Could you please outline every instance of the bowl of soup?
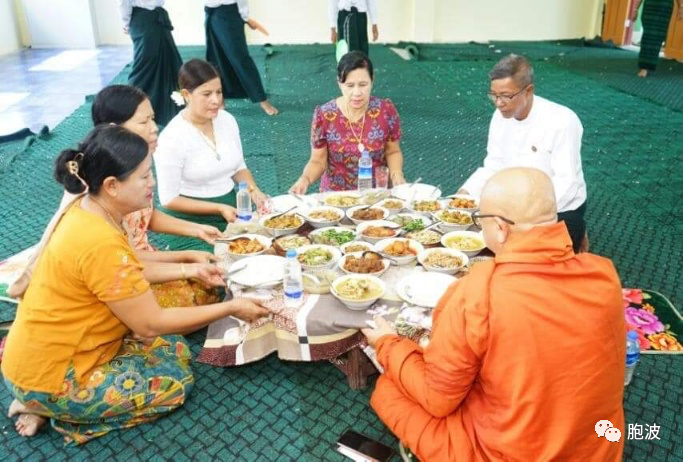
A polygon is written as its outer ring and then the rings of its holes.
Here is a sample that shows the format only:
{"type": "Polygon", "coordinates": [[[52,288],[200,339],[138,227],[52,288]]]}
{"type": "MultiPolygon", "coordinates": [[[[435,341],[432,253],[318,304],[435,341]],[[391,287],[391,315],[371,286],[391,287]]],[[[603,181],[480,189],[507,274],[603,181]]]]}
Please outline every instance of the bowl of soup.
{"type": "Polygon", "coordinates": [[[383,296],[386,290],[386,285],[382,280],[375,276],[363,274],[349,274],[335,279],[330,286],[332,295],[343,303],[344,305],[353,310],[364,310],[374,304],[377,300],[383,296]]]}
{"type": "Polygon", "coordinates": [[[486,248],[483,235],[480,233],[469,231],[454,231],[444,235],[441,240],[443,247],[459,250],[469,257],[472,257],[478,254],[486,248]]]}

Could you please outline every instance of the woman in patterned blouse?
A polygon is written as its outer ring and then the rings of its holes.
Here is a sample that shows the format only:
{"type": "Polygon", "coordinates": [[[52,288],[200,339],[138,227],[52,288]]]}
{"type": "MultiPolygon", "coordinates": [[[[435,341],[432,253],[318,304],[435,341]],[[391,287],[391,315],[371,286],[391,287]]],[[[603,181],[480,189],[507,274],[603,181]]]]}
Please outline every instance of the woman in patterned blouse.
{"type": "Polygon", "coordinates": [[[320,191],[340,191],[357,189],[358,163],[363,150],[369,151],[374,167],[388,166],[391,181],[394,186],[405,182],[402,170],[403,166],[403,157],[399,144],[401,136],[400,118],[394,105],[389,99],[383,99],[371,96],[373,77],[373,66],[368,57],[360,51],[353,51],[343,56],[338,65],[338,83],[342,96],[332,100],[321,106],[316,107],[312,121],[311,140],[312,149],[311,156],[300,177],[290,189],[292,193],[305,194],[311,184],[320,179],[320,191]]]}

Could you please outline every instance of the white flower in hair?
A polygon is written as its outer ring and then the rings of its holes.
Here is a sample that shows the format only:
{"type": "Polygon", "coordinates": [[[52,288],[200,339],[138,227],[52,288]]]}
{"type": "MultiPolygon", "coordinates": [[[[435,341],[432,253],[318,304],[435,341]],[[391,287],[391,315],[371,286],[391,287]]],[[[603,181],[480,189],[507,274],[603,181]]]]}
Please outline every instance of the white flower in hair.
{"type": "Polygon", "coordinates": [[[185,105],[185,101],[182,95],[179,91],[173,91],[170,96],[171,98],[177,106],[183,106],[185,105]]]}

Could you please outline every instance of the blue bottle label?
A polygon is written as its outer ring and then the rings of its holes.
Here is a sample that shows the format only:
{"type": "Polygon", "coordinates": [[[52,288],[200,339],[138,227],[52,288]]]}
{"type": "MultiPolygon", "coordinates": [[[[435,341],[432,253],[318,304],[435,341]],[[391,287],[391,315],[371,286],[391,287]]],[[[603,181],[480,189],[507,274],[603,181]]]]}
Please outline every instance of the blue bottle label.
{"type": "Polygon", "coordinates": [[[359,168],[359,177],[364,178],[372,178],[372,167],[361,167],[363,168],[359,168]]]}
{"type": "Polygon", "coordinates": [[[288,298],[297,300],[301,298],[303,294],[303,292],[302,290],[298,290],[300,291],[292,292],[285,291],[285,297],[288,298]]]}
{"type": "Polygon", "coordinates": [[[632,366],[636,364],[637,363],[639,359],[640,353],[630,353],[626,355],[626,366],[632,366]]]}

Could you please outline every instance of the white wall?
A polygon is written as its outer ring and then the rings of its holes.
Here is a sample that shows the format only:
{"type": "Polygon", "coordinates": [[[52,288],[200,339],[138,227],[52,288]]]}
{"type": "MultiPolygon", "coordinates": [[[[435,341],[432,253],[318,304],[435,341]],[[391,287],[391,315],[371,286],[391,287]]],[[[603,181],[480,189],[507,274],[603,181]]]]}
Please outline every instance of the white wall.
{"type": "MultiPolygon", "coordinates": [[[[416,41],[425,42],[457,42],[499,40],[545,40],[592,37],[599,31],[600,12],[604,0],[527,0],[523,1],[497,0],[476,1],[468,0],[378,0],[379,16],[380,42],[416,41]]],[[[327,0],[250,0],[251,17],[262,23],[271,32],[269,37],[247,30],[249,43],[328,43],[330,34],[327,18],[327,0]]],[[[166,5],[175,29],[173,34],[177,45],[204,44],[203,3],[199,0],[167,0],[166,5]]],[[[130,39],[121,30],[118,2],[111,0],[91,0],[100,44],[130,44],[130,39]]]]}
{"type": "Polygon", "coordinates": [[[35,48],[87,48],[96,46],[94,30],[93,17],[91,10],[90,0],[22,0],[30,34],[31,46],[35,48]]]}
{"type": "Polygon", "coordinates": [[[21,47],[20,37],[18,28],[16,24],[14,4],[13,0],[0,0],[0,55],[2,55],[18,51],[21,47]]]}

